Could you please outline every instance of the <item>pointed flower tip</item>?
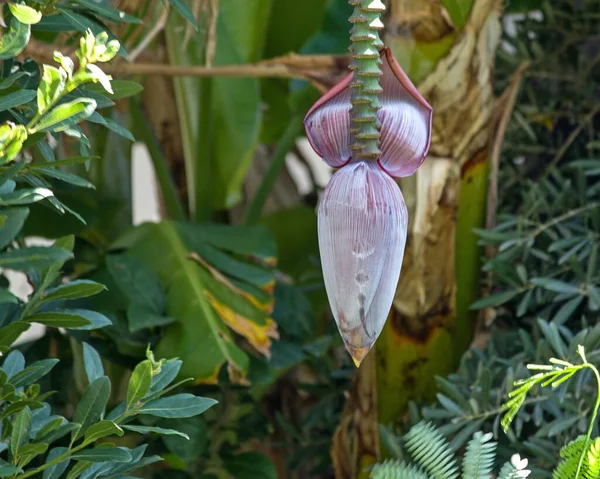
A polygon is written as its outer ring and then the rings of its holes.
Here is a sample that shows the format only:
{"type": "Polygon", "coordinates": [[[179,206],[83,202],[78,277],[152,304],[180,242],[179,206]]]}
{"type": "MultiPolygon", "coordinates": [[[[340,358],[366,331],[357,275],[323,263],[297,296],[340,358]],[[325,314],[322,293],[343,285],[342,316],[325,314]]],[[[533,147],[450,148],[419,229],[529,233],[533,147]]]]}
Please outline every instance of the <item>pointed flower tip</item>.
{"type": "Polygon", "coordinates": [[[362,362],[367,355],[371,348],[371,345],[360,348],[354,348],[348,345],[345,346],[347,350],[351,356],[354,364],[356,368],[359,368],[362,362]]]}

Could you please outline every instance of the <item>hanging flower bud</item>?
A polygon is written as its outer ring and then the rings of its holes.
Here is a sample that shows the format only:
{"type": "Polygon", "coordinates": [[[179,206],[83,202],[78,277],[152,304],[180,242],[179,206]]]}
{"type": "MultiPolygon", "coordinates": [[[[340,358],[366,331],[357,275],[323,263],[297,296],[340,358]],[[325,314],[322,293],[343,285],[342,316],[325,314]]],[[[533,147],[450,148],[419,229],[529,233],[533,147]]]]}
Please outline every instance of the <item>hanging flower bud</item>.
{"type": "Polygon", "coordinates": [[[349,75],[314,104],[304,120],[307,136],[313,148],[329,166],[341,169],[335,173],[324,191],[318,210],[318,225],[319,243],[325,286],[334,317],[347,349],[358,366],[371,348],[381,332],[392,304],[400,273],[407,233],[407,211],[400,189],[392,178],[412,175],[424,160],[430,144],[432,110],[399,66],[388,48],[382,49],[381,105],[378,116],[381,127],[380,156],[373,161],[353,157],[351,147],[353,140],[350,125],[351,94],[350,86],[354,74],[349,75]]]}

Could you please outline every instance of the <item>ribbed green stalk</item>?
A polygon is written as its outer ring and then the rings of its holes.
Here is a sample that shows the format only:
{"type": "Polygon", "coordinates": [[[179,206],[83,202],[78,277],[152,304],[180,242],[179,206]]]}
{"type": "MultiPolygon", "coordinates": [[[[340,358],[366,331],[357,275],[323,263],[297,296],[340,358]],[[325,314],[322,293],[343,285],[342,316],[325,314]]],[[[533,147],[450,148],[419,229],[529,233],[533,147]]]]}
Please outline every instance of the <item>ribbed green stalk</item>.
{"type": "Polygon", "coordinates": [[[385,8],[381,0],[349,0],[349,3],[355,7],[352,15],[349,20],[353,25],[350,33],[351,45],[349,49],[353,57],[350,67],[354,72],[351,99],[352,107],[350,112],[351,120],[351,131],[353,135],[353,143],[350,148],[355,151],[358,157],[369,159],[379,158],[380,123],[376,114],[381,106],[379,97],[382,91],[379,81],[382,73],[380,68],[381,62],[379,50],[383,45],[378,33],[383,27],[380,17],[385,8]]]}

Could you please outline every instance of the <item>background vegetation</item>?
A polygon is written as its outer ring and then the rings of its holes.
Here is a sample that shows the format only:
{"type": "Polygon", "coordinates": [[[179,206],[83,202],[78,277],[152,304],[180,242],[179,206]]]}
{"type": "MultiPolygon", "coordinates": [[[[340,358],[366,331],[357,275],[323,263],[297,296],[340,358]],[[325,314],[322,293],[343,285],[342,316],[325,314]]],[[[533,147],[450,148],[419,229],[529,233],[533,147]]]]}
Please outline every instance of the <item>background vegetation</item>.
{"type": "Polygon", "coordinates": [[[353,9],[346,0],[173,0],[167,1],[28,0],[2,3],[0,112],[0,349],[4,357],[0,374],[0,477],[58,477],[283,478],[369,477],[376,477],[485,477],[494,469],[502,477],[567,478],[600,477],[595,368],[600,354],[600,246],[599,125],[600,64],[598,0],[494,0],[388,1],[384,40],[435,110],[431,154],[417,176],[401,181],[410,211],[411,229],[397,300],[377,347],[357,372],[345,352],[327,306],[318,259],[315,207],[324,183],[302,141],[302,119],[314,100],[347,73],[348,19],[353,9]],[[134,225],[133,165],[140,147],[146,148],[154,170],[161,220],[134,225]],[[24,341],[21,336],[33,323],[47,327],[41,337],[24,341]],[[438,445],[422,457],[414,453],[421,444],[438,445]],[[304,172],[309,186],[302,186],[290,164],[304,172]],[[30,289],[23,296],[16,286],[25,279],[30,289]],[[542,364],[541,378],[527,365],[542,364]],[[506,403],[517,379],[521,389],[506,403]],[[446,457],[432,470],[431,458],[446,457]]]}

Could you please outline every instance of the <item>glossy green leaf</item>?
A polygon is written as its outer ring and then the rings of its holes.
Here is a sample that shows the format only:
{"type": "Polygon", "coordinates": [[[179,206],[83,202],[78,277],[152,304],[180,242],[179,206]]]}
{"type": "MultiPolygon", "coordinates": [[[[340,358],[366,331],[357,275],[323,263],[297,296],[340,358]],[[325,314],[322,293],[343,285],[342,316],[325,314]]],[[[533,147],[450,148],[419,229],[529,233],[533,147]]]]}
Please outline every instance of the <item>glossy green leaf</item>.
{"type": "Polygon", "coordinates": [[[8,5],[11,12],[14,16],[17,19],[21,22],[29,25],[38,23],[42,17],[42,13],[28,6],[23,4],[9,3],[8,5]]]}
{"type": "Polygon", "coordinates": [[[131,461],[132,457],[129,451],[125,448],[109,447],[101,447],[103,448],[87,449],[72,454],[71,459],[76,460],[95,463],[100,462],[127,462],[131,461]]]}
{"type": "Polygon", "coordinates": [[[0,195],[0,206],[27,205],[40,201],[47,198],[49,199],[53,197],[53,192],[46,188],[35,188],[31,189],[20,189],[11,193],[0,195]]]}
{"type": "Polygon", "coordinates": [[[74,464],[74,465],[69,471],[68,475],[67,475],[66,479],[75,479],[79,477],[82,473],[89,469],[93,465],[92,462],[84,461],[79,461],[74,464]]]}
{"type": "Polygon", "coordinates": [[[182,365],[182,361],[177,359],[171,359],[164,362],[161,367],[160,372],[153,377],[152,385],[150,390],[150,394],[155,394],[163,390],[170,385],[173,380],[177,377],[182,365]]]}
{"type": "Polygon", "coordinates": [[[44,65],[41,80],[37,90],[37,99],[38,111],[40,114],[45,112],[50,105],[57,101],[61,94],[63,94],[66,84],[67,78],[67,74],[65,70],[52,66],[44,65]]]}
{"type": "MultiPolygon", "coordinates": [[[[229,246],[248,251],[254,247],[253,234],[264,229],[217,229],[222,235],[211,235],[212,225],[195,226],[190,223],[163,222],[159,224],[147,224],[132,231],[115,243],[115,247],[131,246],[126,253],[144,262],[159,276],[163,286],[177,284],[177,288],[171,288],[167,299],[166,314],[177,321],[166,328],[156,350],[159,357],[180,357],[183,361],[182,374],[214,382],[222,366],[228,364],[230,373],[246,371],[248,358],[234,342],[228,326],[246,336],[256,348],[265,353],[269,347],[274,324],[265,311],[259,310],[245,292],[234,287],[224,278],[215,276],[197,261],[192,260],[190,256],[194,251],[193,244],[207,238],[226,250],[229,246]],[[239,230],[242,236],[234,238],[239,230]],[[217,314],[213,307],[219,308],[217,314]]],[[[263,243],[256,246],[255,255],[259,256],[268,246],[263,243]]]]}
{"type": "Polygon", "coordinates": [[[9,348],[20,335],[24,332],[28,330],[30,326],[28,323],[19,321],[19,322],[12,323],[7,326],[0,328],[0,349],[9,348]]]}
{"type": "Polygon", "coordinates": [[[90,11],[110,21],[120,23],[124,22],[126,23],[141,24],[143,20],[113,8],[107,5],[91,0],[75,0],[75,2],[90,11]]]}
{"type": "Polygon", "coordinates": [[[35,127],[35,131],[49,131],[58,132],[63,131],[76,124],[88,118],[93,113],[96,108],[96,101],[88,98],[80,98],[67,103],[64,103],[54,108],[48,113],[43,116],[35,127]]]}
{"type": "Polygon", "coordinates": [[[51,265],[58,262],[63,262],[73,257],[72,253],[64,249],[53,246],[46,247],[32,246],[0,253],[0,267],[18,270],[40,269],[51,265]]]}
{"type": "Polygon", "coordinates": [[[531,283],[535,285],[554,292],[561,293],[567,293],[576,294],[581,292],[578,285],[569,284],[562,281],[549,278],[532,278],[531,283]]]}
{"type": "Polygon", "coordinates": [[[214,399],[195,396],[187,393],[183,393],[172,396],[156,399],[145,404],[138,410],[140,414],[146,414],[158,417],[167,418],[184,418],[196,416],[218,403],[214,399]]]}
{"type": "Polygon", "coordinates": [[[97,294],[106,289],[105,285],[89,280],[74,280],[49,289],[45,293],[43,297],[43,301],[46,302],[58,300],[73,299],[88,297],[97,294]]]}
{"type": "Polygon", "coordinates": [[[481,309],[489,307],[493,307],[498,306],[507,302],[519,294],[521,291],[515,290],[492,294],[478,300],[472,304],[471,309],[481,309]]]}
{"type": "Polygon", "coordinates": [[[29,214],[29,209],[24,207],[20,208],[12,208],[4,210],[0,213],[6,217],[6,218],[0,229],[0,248],[3,248],[13,241],[16,236],[21,230],[25,221],[29,214]]]}
{"type": "Polygon", "coordinates": [[[121,436],[124,434],[123,429],[116,424],[112,421],[108,420],[103,420],[99,422],[90,426],[87,430],[84,437],[84,441],[87,443],[91,443],[96,441],[101,438],[112,435],[121,436]]]}
{"type": "Polygon", "coordinates": [[[8,94],[4,96],[0,96],[0,112],[19,106],[30,101],[35,98],[36,94],[33,90],[19,90],[8,94]]]}
{"type": "Polygon", "coordinates": [[[23,354],[18,350],[13,350],[6,357],[2,365],[2,370],[6,375],[7,380],[9,380],[16,374],[22,371],[25,367],[25,358],[23,354]]]}
{"type": "Polygon", "coordinates": [[[4,60],[12,58],[23,52],[29,41],[31,32],[30,30],[30,26],[24,23],[20,22],[15,18],[13,18],[10,23],[8,32],[4,32],[0,39],[0,60],[4,60]]]}
{"type": "Polygon", "coordinates": [[[19,449],[28,442],[29,431],[31,424],[31,411],[27,408],[23,408],[16,416],[13,423],[13,427],[11,437],[10,446],[13,456],[19,456],[19,449]]]}
{"type": "Polygon", "coordinates": [[[175,322],[175,318],[162,315],[163,314],[157,314],[156,311],[150,308],[146,304],[132,303],[127,307],[127,317],[129,329],[132,333],[147,329],[166,326],[175,322]]]}
{"type": "Polygon", "coordinates": [[[57,179],[66,183],[81,187],[88,188],[94,188],[93,184],[81,177],[66,171],[60,170],[50,166],[48,167],[38,167],[35,171],[40,175],[57,179]]]}
{"type": "Polygon", "coordinates": [[[84,342],[82,344],[83,350],[83,354],[84,366],[89,383],[91,383],[100,377],[104,376],[104,370],[101,358],[99,354],[93,347],[88,344],[84,342]]]}
{"type": "MultiPolygon", "coordinates": [[[[68,467],[70,463],[70,458],[67,458],[63,461],[52,465],[47,468],[43,473],[42,479],[59,479],[68,467]]],[[[67,452],[67,448],[63,447],[57,447],[50,450],[47,457],[47,462],[49,463],[62,455],[67,452]]]]}
{"type": "Polygon", "coordinates": [[[114,93],[107,93],[101,85],[95,84],[86,85],[86,89],[92,92],[101,94],[113,100],[130,97],[136,95],[142,91],[143,89],[142,85],[133,81],[127,80],[117,80],[110,81],[114,93]]]}
{"type": "Polygon", "coordinates": [[[81,437],[91,425],[96,423],[103,415],[110,396],[111,385],[108,377],[104,376],[93,381],[86,389],[81,399],[77,405],[73,418],[73,422],[80,424],[81,428],[78,432],[74,434],[74,438],[81,437]]]}
{"type": "Polygon", "coordinates": [[[13,376],[10,382],[16,387],[24,387],[34,383],[41,378],[49,373],[59,361],[58,359],[46,359],[35,362],[13,376]]]}
{"type": "Polygon", "coordinates": [[[22,469],[16,467],[8,464],[2,464],[4,465],[0,465],[0,477],[4,478],[5,477],[9,477],[23,472],[22,469]]]}
{"type": "Polygon", "coordinates": [[[189,436],[179,431],[172,429],[167,429],[159,427],[146,426],[124,425],[123,429],[141,434],[154,433],[161,435],[176,435],[184,438],[189,440],[189,436]]]}
{"type": "Polygon", "coordinates": [[[158,276],[147,264],[126,254],[121,254],[117,255],[109,255],[106,259],[107,267],[113,278],[123,293],[133,302],[139,303],[149,310],[158,315],[164,313],[166,306],[166,297],[158,276]]]}
{"type": "Polygon", "coordinates": [[[34,440],[39,441],[43,440],[46,436],[60,428],[65,422],[64,418],[59,416],[52,419],[42,426],[36,434],[34,440]]]}
{"type": "Polygon", "coordinates": [[[133,371],[128,384],[127,395],[127,407],[130,408],[136,405],[137,402],[147,395],[152,383],[153,371],[152,363],[148,360],[144,360],[137,365],[133,371]]]}
{"type": "Polygon", "coordinates": [[[169,2],[174,9],[193,26],[196,31],[198,30],[198,24],[186,0],[169,0],[169,2]]]}
{"type": "Polygon", "coordinates": [[[0,289],[0,304],[3,303],[18,303],[18,298],[13,294],[9,291],[5,289],[0,289]]]}
{"type": "Polygon", "coordinates": [[[98,329],[112,324],[108,318],[98,312],[80,309],[61,309],[36,313],[25,318],[26,321],[38,323],[53,327],[57,327],[72,328],[86,330],[98,329]]]}
{"type": "Polygon", "coordinates": [[[98,112],[94,112],[88,120],[90,122],[100,124],[104,126],[110,130],[131,141],[135,141],[133,134],[126,128],[110,118],[101,116],[98,112]]]}

